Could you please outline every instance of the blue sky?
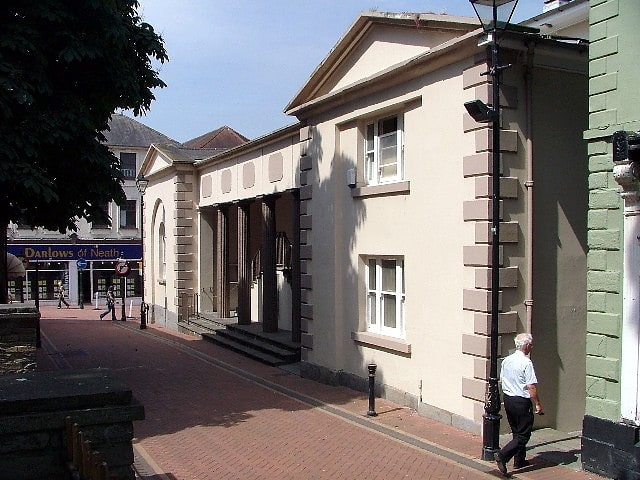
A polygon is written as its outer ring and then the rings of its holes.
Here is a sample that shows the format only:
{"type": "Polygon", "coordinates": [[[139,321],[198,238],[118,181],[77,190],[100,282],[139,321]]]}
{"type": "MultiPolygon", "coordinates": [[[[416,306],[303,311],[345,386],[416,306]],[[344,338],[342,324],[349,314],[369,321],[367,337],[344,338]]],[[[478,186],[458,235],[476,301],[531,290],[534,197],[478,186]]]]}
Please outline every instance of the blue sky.
{"type": "MultiPolygon", "coordinates": [[[[140,0],[140,15],[163,36],[170,61],[159,67],[161,77],[169,87],[155,91],[156,100],[147,114],[137,120],[178,141],[185,141],[226,125],[252,139],[297,121],[281,112],[361,12],[369,10],[401,12],[429,12],[476,17],[468,0],[182,0],[140,0]]],[[[519,0],[514,21],[520,21],[542,12],[543,0],[519,0]]]]}

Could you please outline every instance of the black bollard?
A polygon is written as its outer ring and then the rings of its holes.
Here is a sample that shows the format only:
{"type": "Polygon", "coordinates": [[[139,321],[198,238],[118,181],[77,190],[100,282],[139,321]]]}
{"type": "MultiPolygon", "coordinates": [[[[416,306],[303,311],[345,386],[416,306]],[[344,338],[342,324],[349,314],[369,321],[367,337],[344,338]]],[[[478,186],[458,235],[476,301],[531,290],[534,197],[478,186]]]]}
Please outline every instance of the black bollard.
{"type": "Polygon", "coordinates": [[[140,329],[146,329],[147,327],[147,317],[148,307],[146,303],[145,302],[141,302],[140,315],[140,329]]]}
{"type": "Polygon", "coordinates": [[[375,364],[369,364],[367,368],[369,373],[369,409],[366,416],[377,416],[377,413],[375,411],[375,376],[377,365],[375,364]]]}

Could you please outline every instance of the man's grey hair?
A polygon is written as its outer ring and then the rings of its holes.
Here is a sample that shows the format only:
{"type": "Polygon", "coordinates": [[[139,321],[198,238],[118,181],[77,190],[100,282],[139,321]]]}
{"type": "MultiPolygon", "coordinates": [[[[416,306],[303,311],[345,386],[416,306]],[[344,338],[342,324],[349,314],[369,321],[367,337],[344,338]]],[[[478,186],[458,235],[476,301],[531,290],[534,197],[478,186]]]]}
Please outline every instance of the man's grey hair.
{"type": "Polygon", "coordinates": [[[523,350],[523,348],[527,345],[532,343],[532,335],[529,333],[520,333],[515,337],[514,342],[517,350],[523,350]]]}

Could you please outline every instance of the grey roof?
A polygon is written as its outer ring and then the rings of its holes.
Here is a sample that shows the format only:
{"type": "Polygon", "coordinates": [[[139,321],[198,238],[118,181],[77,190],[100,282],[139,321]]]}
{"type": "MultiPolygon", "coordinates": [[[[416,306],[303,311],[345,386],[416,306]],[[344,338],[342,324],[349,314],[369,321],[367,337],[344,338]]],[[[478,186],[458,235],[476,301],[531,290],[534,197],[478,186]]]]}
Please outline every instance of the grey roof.
{"type": "Polygon", "coordinates": [[[168,144],[154,144],[155,148],[160,151],[175,162],[182,162],[191,163],[211,157],[226,150],[222,148],[216,149],[188,148],[172,144],[168,144]]]}
{"type": "Polygon", "coordinates": [[[180,146],[180,143],[133,119],[122,114],[117,113],[112,116],[109,125],[111,130],[103,132],[106,138],[106,144],[112,146],[124,146],[148,148],[151,144],[156,143],[170,144],[180,146]]]}

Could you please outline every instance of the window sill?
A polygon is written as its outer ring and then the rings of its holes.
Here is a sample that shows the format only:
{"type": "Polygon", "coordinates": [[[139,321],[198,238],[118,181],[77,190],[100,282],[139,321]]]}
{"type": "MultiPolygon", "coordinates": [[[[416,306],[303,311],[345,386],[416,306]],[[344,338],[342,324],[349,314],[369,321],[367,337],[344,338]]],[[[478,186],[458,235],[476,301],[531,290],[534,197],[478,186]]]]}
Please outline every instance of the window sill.
{"type": "Polygon", "coordinates": [[[406,195],[410,193],[410,181],[402,181],[393,183],[369,186],[357,187],[351,189],[351,197],[356,198],[373,196],[394,195],[406,195]]]}
{"type": "Polygon", "coordinates": [[[364,344],[370,346],[376,347],[404,354],[411,354],[411,344],[405,340],[369,332],[351,332],[351,338],[357,343],[364,344]]]}

